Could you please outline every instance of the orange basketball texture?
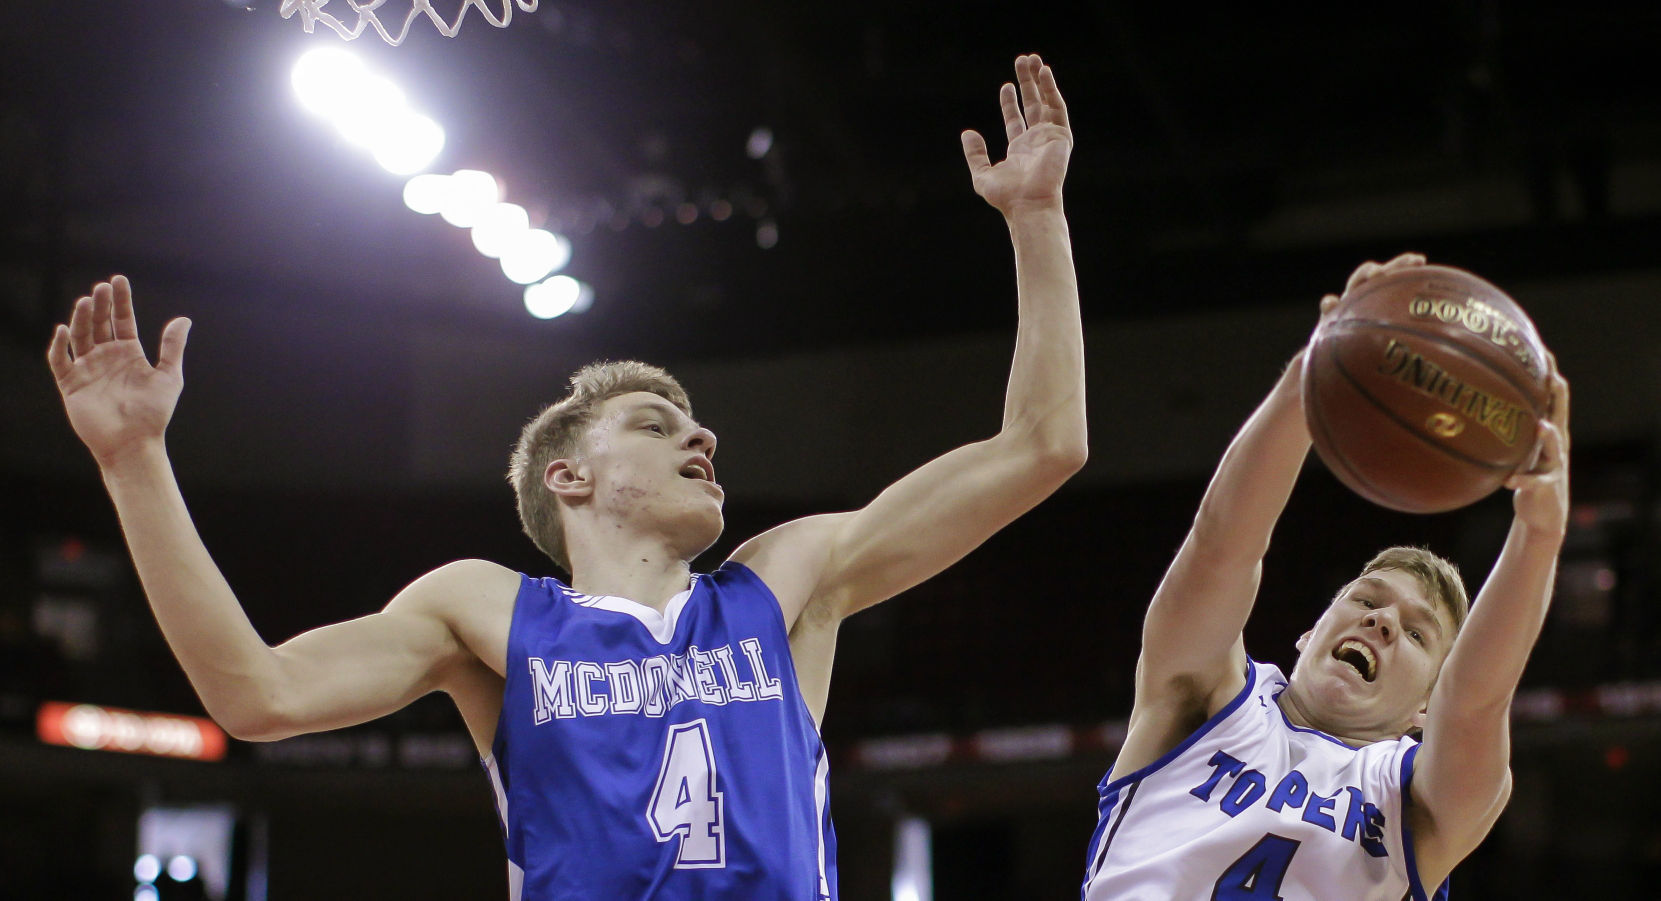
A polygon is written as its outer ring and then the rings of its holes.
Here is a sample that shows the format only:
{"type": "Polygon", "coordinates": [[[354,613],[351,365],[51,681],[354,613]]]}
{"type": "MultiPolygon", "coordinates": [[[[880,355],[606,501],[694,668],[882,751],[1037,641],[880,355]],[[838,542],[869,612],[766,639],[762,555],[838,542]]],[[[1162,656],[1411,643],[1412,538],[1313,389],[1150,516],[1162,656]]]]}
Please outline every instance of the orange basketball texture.
{"type": "Polygon", "coordinates": [[[1301,376],[1305,416],[1318,455],[1342,483],[1374,503],[1403,512],[1430,513],[1456,509],[1487,496],[1533,456],[1539,420],[1547,416],[1550,400],[1547,352],[1532,322],[1517,304],[1496,287],[1469,272],[1445,266],[1421,266],[1372,277],[1342,298],[1336,315],[1318,328],[1305,359],[1301,376]]]}

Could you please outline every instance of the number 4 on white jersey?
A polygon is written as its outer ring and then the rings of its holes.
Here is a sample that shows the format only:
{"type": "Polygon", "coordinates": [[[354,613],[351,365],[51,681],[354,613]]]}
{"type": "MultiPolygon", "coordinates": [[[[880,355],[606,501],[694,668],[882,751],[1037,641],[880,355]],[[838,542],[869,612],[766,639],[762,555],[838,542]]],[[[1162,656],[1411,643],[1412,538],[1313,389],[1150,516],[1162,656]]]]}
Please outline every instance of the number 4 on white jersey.
{"type": "Polygon", "coordinates": [[[717,766],[706,720],[699,719],[671,726],[658,779],[647,812],[647,818],[659,841],[666,842],[679,835],[680,844],[675,869],[722,868],[725,864],[724,810],[723,795],[718,789],[717,766]]]}

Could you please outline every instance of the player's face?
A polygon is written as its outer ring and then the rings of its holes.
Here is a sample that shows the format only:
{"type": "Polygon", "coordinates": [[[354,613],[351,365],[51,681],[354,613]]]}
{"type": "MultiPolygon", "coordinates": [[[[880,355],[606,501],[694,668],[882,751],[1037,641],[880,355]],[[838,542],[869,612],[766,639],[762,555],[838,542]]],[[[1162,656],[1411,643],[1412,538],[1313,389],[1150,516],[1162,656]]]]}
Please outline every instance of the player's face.
{"type": "Polygon", "coordinates": [[[594,483],[593,502],[611,517],[662,531],[667,539],[691,557],[712,545],[722,531],[724,490],[717,484],[712,460],[717,443],[715,435],[662,398],[649,392],[637,392],[608,399],[600,406],[583,441],[582,458],[594,483]]]}
{"type": "Polygon", "coordinates": [[[1291,679],[1299,703],[1318,728],[1343,736],[1368,738],[1398,737],[1421,724],[1420,716],[1455,633],[1448,614],[1433,602],[1414,575],[1398,570],[1383,570],[1361,577],[1344,588],[1312,630],[1299,643],[1301,654],[1291,679]]]}

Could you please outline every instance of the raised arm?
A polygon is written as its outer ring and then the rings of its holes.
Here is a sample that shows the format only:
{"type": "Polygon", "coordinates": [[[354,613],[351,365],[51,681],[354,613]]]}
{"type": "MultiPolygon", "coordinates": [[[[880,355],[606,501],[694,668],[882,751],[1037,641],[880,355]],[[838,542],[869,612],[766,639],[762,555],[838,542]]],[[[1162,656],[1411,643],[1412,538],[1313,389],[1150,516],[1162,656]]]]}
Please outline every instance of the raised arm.
{"type": "Polygon", "coordinates": [[[1540,453],[1536,467],[1507,484],[1514,490],[1514,518],[1504,546],[1442,668],[1431,697],[1411,791],[1421,873],[1426,885],[1436,885],[1484,838],[1508,800],[1511,788],[1509,723],[1511,701],[1548,610],[1569,507],[1569,387],[1553,365],[1550,421],[1540,423],[1540,453]]]}
{"type": "MultiPolygon", "coordinates": [[[[1157,757],[1239,691],[1244,681],[1245,655],[1241,635],[1256,598],[1262,565],[1275,526],[1287,503],[1311,443],[1302,408],[1300,374],[1303,354],[1301,350],[1228,447],[1203,497],[1193,525],[1150,603],[1145,619],[1130,732],[1114,772],[1129,771],[1157,757]]],[[[1402,255],[1385,264],[1366,263],[1352,274],[1345,293],[1378,273],[1423,264],[1423,256],[1402,255]]],[[[1323,319],[1336,310],[1341,299],[1330,294],[1320,302],[1323,319]]]]}
{"type": "Polygon", "coordinates": [[[168,461],[163,435],[183,385],[182,362],[189,320],[174,320],[165,328],[157,361],[152,367],[140,346],[129,283],[118,275],[78,301],[68,326],[57,327],[47,355],[73,428],[94,455],[115,506],[142,585],[164,635],[210,715],[237,738],[265,740],[352,724],[392,711],[456,675],[470,657],[443,616],[449,597],[469,586],[505,586],[504,577],[479,561],[451,565],[410,586],[381,613],[308,633],[274,650],[259,637],[197,534],[168,461]]]}
{"type": "Polygon", "coordinates": [[[733,557],[757,570],[774,589],[791,624],[810,605],[818,621],[834,621],[894,595],[938,573],[1053,492],[1085,463],[1086,452],[1082,335],[1077,289],[1061,192],[1072,143],[1066,109],[1052,71],[1034,54],[1015,61],[1020,90],[1004,84],[1000,97],[1008,145],[1007,159],[993,166],[980,134],[965,131],[961,139],[976,191],[1005,215],[1015,249],[1019,323],[1001,430],[991,438],[956,449],[903,477],[859,511],[808,518],[781,526],[746,543],[733,557]]]}

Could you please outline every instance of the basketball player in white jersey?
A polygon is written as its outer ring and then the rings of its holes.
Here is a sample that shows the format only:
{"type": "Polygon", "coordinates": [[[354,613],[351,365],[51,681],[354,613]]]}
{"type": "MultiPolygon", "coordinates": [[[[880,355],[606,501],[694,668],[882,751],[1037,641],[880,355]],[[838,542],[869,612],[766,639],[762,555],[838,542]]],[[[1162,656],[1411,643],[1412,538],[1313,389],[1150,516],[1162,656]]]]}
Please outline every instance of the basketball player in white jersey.
{"type": "Polygon", "coordinates": [[[572,576],[569,586],[479,560],[451,562],[414,581],[377,614],[312,630],[274,648],[259,637],[198,536],[172,472],[163,438],[180,391],[188,321],[168,323],[154,368],[140,347],[130,287],[119,275],[77,302],[69,325],[57,328],[47,354],[72,425],[100,465],[153,613],[208,712],[237,738],[267,740],[346,726],[391,713],[430,691],[444,691],[455,702],[490,772],[504,822],[512,898],[836,898],[818,724],[825,707],[839,624],[844,618],[932,577],[1047,496],[1083,465],[1086,453],[1082,326],[1061,188],[1073,144],[1065,106],[1050,68],[1031,54],[1016,60],[1017,83],[1000,89],[1008,152],[995,166],[979,133],[963,132],[962,145],[975,190],[1005,217],[1014,247],[1019,323],[1000,430],[990,438],[957,448],[905,476],[861,509],[802,518],[749,539],[718,572],[695,576],[689,566],[723,531],[723,493],[714,478],[715,436],[694,419],[684,391],[661,370],[637,364],[593,366],[573,380],[573,393],[526,427],[513,466],[523,525],[539,547],[572,576]]]}
{"type": "MultiPolygon", "coordinates": [[[[1192,527],[1147,610],[1128,735],[1101,788],[1100,821],[1092,838],[1082,894],[1085,901],[1241,901],[1395,901],[1443,896],[1450,871],[1486,836],[1510,796],[1508,707],[1548,607],[1568,506],[1568,386],[1552,365],[1551,419],[1539,425],[1537,463],[1510,480],[1515,515],[1502,553],[1476,601],[1468,605],[1457,571],[1448,562],[1416,548],[1389,548],[1339,592],[1297,646],[1299,657],[1291,675],[1247,656],[1241,632],[1252,610],[1270,537],[1310,447],[1299,388],[1301,351],[1225,452],[1192,527]]],[[[1424,264],[1416,254],[1365,265],[1352,276],[1347,290],[1382,272],[1424,264]]],[[[1321,302],[1324,316],[1341,302],[1331,295],[1321,302]]]]}

